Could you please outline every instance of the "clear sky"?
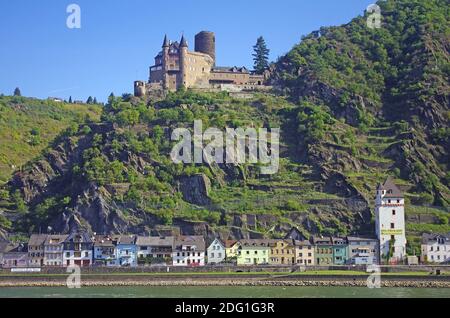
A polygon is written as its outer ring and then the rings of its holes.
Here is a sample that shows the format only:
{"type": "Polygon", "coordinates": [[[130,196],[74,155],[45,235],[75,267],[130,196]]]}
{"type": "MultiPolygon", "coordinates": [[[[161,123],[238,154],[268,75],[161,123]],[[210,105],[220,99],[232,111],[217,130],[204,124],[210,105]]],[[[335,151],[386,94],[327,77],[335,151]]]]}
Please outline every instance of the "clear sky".
{"type": "Polygon", "coordinates": [[[117,95],[133,91],[133,80],[148,80],[148,68],[153,62],[154,57],[160,50],[165,32],[173,40],[179,40],[183,31],[192,50],[195,33],[202,30],[214,31],[216,35],[217,65],[222,66],[241,66],[252,67],[252,48],[258,36],[263,35],[271,51],[271,61],[284,54],[305,35],[324,26],[338,25],[346,23],[363,12],[374,0],[160,0],[0,0],[0,93],[11,95],[15,87],[20,87],[23,95],[41,98],[58,97],[86,100],[89,94],[104,102],[112,91],[117,95]],[[81,29],[69,29],[66,25],[68,4],[77,3],[81,9],[81,29]]]}

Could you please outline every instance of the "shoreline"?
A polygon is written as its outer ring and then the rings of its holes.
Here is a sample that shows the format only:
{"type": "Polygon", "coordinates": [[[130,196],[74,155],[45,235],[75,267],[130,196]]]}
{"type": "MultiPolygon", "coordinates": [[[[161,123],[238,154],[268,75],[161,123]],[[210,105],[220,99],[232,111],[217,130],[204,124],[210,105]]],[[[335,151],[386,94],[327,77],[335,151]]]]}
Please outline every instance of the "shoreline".
{"type": "MultiPolygon", "coordinates": [[[[360,277],[356,276],[352,278],[347,277],[341,278],[333,276],[327,277],[304,277],[300,278],[286,277],[275,278],[271,277],[263,278],[231,278],[227,277],[219,278],[198,278],[186,278],[148,277],[130,278],[118,279],[118,277],[107,276],[103,279],[85,278],[81,277],[81,287],[129,287],[133,286],[138,287],[363,287],[367,288],[367,277],[360,277]]],[[[380,287],[399,288],[450,288],[450,280],[446,278],[428,277],[424,277],[420,279],[408,279],[398,277],[381,277],[380,287]]],[[[10,277],[6,279],[0,277],[0,288],[39,287],[67,287],[66,283],[67,277],[37,278],[33,278],[21,276],[19,277],[10,277]]]]}

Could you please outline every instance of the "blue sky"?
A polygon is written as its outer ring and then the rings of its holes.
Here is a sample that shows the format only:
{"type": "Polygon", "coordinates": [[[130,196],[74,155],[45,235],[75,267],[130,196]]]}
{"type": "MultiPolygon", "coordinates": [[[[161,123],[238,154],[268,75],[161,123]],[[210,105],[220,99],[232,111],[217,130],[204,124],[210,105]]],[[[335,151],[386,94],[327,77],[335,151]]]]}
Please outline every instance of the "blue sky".
{"type": "Polygon", "coordinates": [[[44,98],[51,96],[85,100],[90,94],[104,102],[112,91],[117,95],[132,91],[133,81],[137,79],[148,80],[148,68],[159,51],[166,32],[171,40],[179,40],[183,31],[192,49],[194,36],[198,31],[207,30],[216,32],[217,50],[217,64],[222,66],[252,66],[252,47],[260,35],[265,37],[273,60],[287,52],[301,37],[323,26],[338,25],[346,23],[363,12],[374,0],[170,0],[156,1],[152,0],[0,0],[0,93],[10,95],[16,86],[20,87],[23,95],[44,98]],[[81,7],[81,29],[69,29],[66,25],[66,7],[73,2],[81,7]]]}

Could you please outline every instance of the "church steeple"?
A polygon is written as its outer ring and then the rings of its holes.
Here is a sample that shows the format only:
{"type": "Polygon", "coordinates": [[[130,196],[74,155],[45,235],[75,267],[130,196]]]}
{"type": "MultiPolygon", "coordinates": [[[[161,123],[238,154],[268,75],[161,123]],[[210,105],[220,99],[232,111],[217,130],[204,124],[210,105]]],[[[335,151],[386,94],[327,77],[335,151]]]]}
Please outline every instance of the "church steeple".
{"type": "Polygon", "coordinates": [[[162,45],[163,48],[168,47],[169,47],[170,43],[169,45],[169,39],[168,41],[167,35],[165,35],[163,43],[163,47],[162,45]]]}

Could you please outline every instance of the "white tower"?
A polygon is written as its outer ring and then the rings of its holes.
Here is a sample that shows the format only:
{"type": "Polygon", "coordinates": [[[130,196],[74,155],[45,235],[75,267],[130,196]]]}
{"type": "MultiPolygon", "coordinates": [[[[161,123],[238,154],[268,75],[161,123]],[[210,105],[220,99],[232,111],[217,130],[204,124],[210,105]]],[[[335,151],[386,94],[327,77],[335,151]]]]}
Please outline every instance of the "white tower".
{"type": "Polygon", "coordinates": [[[405,217],[404,208],[404,198],[402,193],[389,177],[383,184],[378,184],[375,202],[375,210],[376,234],[380,244],[380,260],[388,261],[395,263],[403,260],[406,255],[405,217]]]}

